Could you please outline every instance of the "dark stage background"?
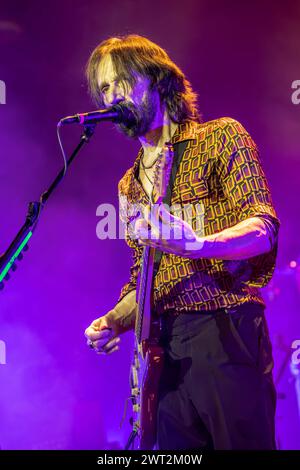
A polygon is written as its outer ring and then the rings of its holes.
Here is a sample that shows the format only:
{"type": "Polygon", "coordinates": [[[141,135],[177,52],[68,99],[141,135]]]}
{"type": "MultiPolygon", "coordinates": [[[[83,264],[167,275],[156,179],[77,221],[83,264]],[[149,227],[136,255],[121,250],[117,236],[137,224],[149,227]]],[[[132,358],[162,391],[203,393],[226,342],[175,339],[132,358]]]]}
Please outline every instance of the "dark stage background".
{"type": "MultiPolygon", "coordinates": [[[[266,290],[267,312],[274,348],[278,394],[277,438],[279,447],[285,449],[300,449],[300,429],[296,387],[299,377],[292,374],[290,368],[291,343],[300,338],[299,305],[300,284],[299,213],[300,181],[299,131],[300,105],[292,102],[292,82],[300,79],[299,1],[214,1],[204,0],[166,1],[100,0],[0,1],[0,78],[6,85],[6,104],[0,104],[1,197],[0,252],[4,251],[24,220],[28,201],[37,199],[63,164],[56,136],[56,123],[63,116],[94,109],[87,92],[84,74],[85,63],[92,49],[107,36],[129,33],[143,34],[166,48],[171,57],[186,73],[199,95],[199,104],[205,120],[231,115],[243,124],[258,144],[277,210],[282,223],[278,267],[272,283],[266,290]]],[[[74,163],[63,183],[48,203],[24,259],[0,295],[0,446],[4,449],[103,449],[122,448],[129,432],[128,423],[119,429],[124,404],[129,392],[128,381],[132,341],[131,333],[123,337],[121,351],[108,357],[96,356],[86,346],[83,332],[90,322],[113,306],[127,277],[130,263],[129,252],[123,240],[99,240],[96,236],[96,208],[103,203],[117,204],[117,182],[134,160],[138,146],[116,133],[111,124],[101,124],[91,142],[74,163]]],[[[69,153],[78,140],[81,131],[77,126],[63,130],[63,138],[69,153]]]]}

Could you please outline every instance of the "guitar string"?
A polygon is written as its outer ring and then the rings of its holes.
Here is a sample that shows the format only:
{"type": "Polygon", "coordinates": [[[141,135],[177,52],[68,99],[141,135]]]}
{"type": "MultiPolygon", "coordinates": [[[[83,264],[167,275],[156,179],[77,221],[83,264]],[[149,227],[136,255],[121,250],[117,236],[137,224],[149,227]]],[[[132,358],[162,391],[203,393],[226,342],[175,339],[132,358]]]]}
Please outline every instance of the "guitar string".
{"type": "MultiPolygon", "coordinates": [[[[141,274],[142,278],[141,285],[142,283],[142,291],[141,304],[144,305],[145,301],[146,294],[145,289],[146,282],[145,275],[143,275],[145,271],[145,268],[147,272],[147,270],[149,258],[149,253],[148,251],[148,256],[146,256],[146,246],[143,253],[142,266],[142,270],[141,274]]],[[[140,343],[140,339],[141,341],[143,315],[140,314],[138,318],[137,327],[137,336],[140,343]]]]}
{"type": "MultiPolygon", "coordinates": [[[[143,270],[142,268],[143,275],[146,271],[147,272],[149,260],[149,250],[147,250],[145,249],[143,253],[143,270]]],[[[144,275],[142,277],[142,288],[143,286],[142,292],[141,303],[144,305],[145,300],[146,296],[145,286],[147,282],[146,276],[144,275]]],[[[139,334],[141,334],[142,326],[142,317],[140,314],[139,321],[139,334]]]]}

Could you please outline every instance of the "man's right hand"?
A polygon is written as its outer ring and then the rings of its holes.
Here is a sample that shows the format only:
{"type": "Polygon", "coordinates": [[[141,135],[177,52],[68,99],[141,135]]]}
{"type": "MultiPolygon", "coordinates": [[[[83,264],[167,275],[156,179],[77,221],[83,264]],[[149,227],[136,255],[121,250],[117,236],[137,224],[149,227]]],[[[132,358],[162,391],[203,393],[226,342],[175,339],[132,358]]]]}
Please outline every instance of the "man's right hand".
{"type": "Polygon", "coordinates": [[[87,339],[87,344],[99,354],[110,354],[115,351],[119,349],[118,343],[120,342],[120,337],[115,335],[112,326],[105,315],[93,321],[89,327],[85,331],[85,335],[87,339]]]}
{"type": "Polygon", "coordinates": [[[132,290],[123,297],[121,301],[117,303],[115,307],[103,316],[93,321],[89,327],[85,331],[85,335],[87,339],[87,344],[99,354],[109,354],[119,349],[119,345],[120,339],[119,335],[134,328],[137,309],[136,298],[136,291],[132,290]]]}

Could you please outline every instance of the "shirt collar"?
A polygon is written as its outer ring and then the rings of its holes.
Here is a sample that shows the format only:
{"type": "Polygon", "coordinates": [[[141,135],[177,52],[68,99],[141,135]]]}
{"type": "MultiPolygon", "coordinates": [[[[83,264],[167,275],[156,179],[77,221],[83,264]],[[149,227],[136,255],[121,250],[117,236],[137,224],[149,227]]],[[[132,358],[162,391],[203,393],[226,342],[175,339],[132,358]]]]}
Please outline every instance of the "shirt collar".
{"type": "Polygon", "coordinates": [[[172,138],[171,141],[172,144],[178,143],[187,140],[195,139],[196,135],[199,131],[199,122],[193,121],[188,121],[178,124],[178,125],[172,138]]]}
{"type": "MultiPolygon", "coordinates": [[[[171,143],[174,144],[188,140],[196,139],[196,135],[199,131],[199,122],[193,121],[185,121],[187,122],[179,123],[171,139],[171,143]]],[[[143,151],[142,146],[139,150],[138,154],[133,166],[134,175],[138,175],[139,164],[143,151]]]]}

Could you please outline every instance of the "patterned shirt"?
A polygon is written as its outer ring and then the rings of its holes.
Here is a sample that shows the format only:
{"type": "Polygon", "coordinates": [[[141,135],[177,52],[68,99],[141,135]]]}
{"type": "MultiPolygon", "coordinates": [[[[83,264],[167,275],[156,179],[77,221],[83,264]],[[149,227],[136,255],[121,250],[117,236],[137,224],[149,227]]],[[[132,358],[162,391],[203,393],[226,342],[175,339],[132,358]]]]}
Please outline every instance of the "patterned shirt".
{"type": "MultiPolygon", "coordinates": [[[[163,253],[158,270],[153,283],[153,301],[156,312],[160,314],[166,311],[177,313],[184,311],[210,311],[225,307],[229,308],[247,302],[264,304],[259,288],[265,286],[271,278],[275,267],[279,222],[273,207],[269,187],[261,165],[257,148],[249,134],[240,123],[233,119],[227,117],[203,123],[189,121],[179,124],[171,141],[174,144],[184,141],[188,141],[176,174],[171,196],[171,206],[176,208],[170,212],[185,218],[187,211],[188,221],[196,233],[201,236],[208,236],[233,226],[250,217],[261,217],[265,221],[270,237],[272,249],[268,252],[245,260],[195,259],[184,258],[173,254],[163,253]]],[[[120,215],[126,227],[126,241],[133,250],[133,261],[130,271],[130,280],[122,289],[119,301],[131,290],[136,289],[143,247],[139,246],[137,240],[132,236],[130,208],[132,204],[149,205],[149,200],[139,180],[139,164],[143,151],[141,147],[135,163],[125,174],[119,183],[120,215]]]]}

